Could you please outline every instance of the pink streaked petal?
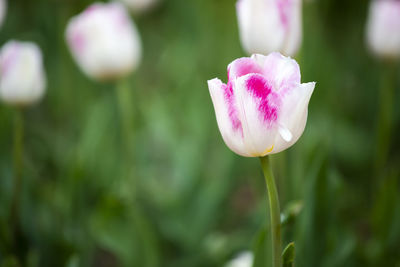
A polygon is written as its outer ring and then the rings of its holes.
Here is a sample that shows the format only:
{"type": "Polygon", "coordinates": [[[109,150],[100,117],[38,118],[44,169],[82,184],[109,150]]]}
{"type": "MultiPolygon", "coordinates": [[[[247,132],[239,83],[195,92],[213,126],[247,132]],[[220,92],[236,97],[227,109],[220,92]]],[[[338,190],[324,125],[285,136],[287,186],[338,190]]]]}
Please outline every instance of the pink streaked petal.
{"type": "Polygon", "coordinates": [[[4,53],[1,59],[1,69],[0,67],[1,73],[2,75],[6,75],[7,73],[17,61],[18,56],[19,58],[21,48],[19,44],[15,42],[11,42],[13,43],[10,43],[8,49],[4,53]]]}
{"type": "Polygon", "coordinates": [[[84,13],[88,14],[93,13],[97,11],[102,9],[103,5],[104,4],[97,3],[95,3],[91,5],[84,10],[84,13]]]}
{"type": "Polygon", "coordinates": [[[232,124],[232,128],[234,131],[238,131],[242,132],[242,126],[241,122],[238,117],[236,105],[235,107],[235,98],[231,84],[227,85],[223,84],[222,85],[221,87],[224,93],[224,99],[228,108],[229,117],[232,124]]]}
{"type": "Polygon", "coordinates": [[[121,28],[128,26],[130,23],[130,19],[128,11],[126,10],[122,4],[115,2],[109,5],[110,11],[109,15],[111,20],[115,21],[115,25],[118,27],[123,27],[121,28]]]}
{"type": "Polygon", "coordinates": [[[241,123],[237,116],[237,111],[234,106],[235,104],[232,92],[232,96],[227,96],[227,85],[223,84],[219,79],[208,80],[208,85],[215,111],[217,122],[222,136],[227,146],[234,151],[239,154],[245,156],[249,156],[244,146],[243,137],[243,132],[242,128],[241,123]]]}
{"type": "Polygon", "coordinates": [[[258,74],[249,74],[246,78],[246,83],[245,81],[246,88],[254,97],[256,102],[258,100],[258,108],[265,122],[270,125],[278,119],[278,115],[280,100],[278,93],[273,89],[273,85],[266,79],[262,75],[258,74]]]}
{"type": "Polygon", "coordinates": [[[275,52],[270,54],[266,57],[263,69],[263,74],[269,82],[273,85],[275,90],[278,91],[282,90],[281,94],[284,93],[295,85],[300,84],[301,77],[300,70],[299,66],[295,60],[288,57],[284,57],[279,53],[275,52]]]}
{"type": "Polygon", "coordinates": [[[277,120],[279,119],[280,99],[279,94],[272,89],[267,80],[265,80],[261,74],[248,74],[235,80],[233,88],[236,98],[239,116],[243,126],[244,141],[251,157],[262,156],[273,148],[273,143],[277,130],[277,120]]]}
{"type": "Polygon", "coordinates": [[[228,82],[231,82],[236,79],[247,74],[253,73],[257,73],[261,74],[262,72],[262,68],[256,61],[251,58],[245,57],[237,59],[230,64],[228,66],[228,82]]]}
{"type": "Polygon", "coordinates": [[[68,40],[72,47],[74,51],[75,51],[79,54],[81,54],[84,52],[85,48],[85,40],[84,35],[78,30],[80,29],[76,29],[75,33],[74,31],[73,33],[72,30],[70,36],[68,36],[68,40]]]}
{"type": "Polygon", "coordinates": [[[292,8],[293,2],[293,0],[276,0],[276,2],[278,9],[280,17],[281,22],[285,29],[287,29],[289,26],[290,13],[292,8]]]}

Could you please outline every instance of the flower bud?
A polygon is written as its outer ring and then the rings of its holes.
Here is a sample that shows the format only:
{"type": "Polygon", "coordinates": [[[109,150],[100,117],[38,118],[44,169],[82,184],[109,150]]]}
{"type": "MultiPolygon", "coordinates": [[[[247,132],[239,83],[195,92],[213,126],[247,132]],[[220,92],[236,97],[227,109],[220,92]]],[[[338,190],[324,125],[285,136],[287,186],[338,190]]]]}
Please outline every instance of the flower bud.
{"type": "Polygon", "coordinates": [[[46,82],[45,73],[43,68],[42,55],[40,48],[35,43],[27,42],[10,41],[2,47],[0,55],[0,98],[5,102],[14,105],[29,105],[41,99],[45,92],[46,82]]]}
{"type": "Polygon", "coordinates": [[[376,0],[371,2],[369,11],[369,15],[367,25],[367,42],[372,52],[378,56],[384,58],[400,58],[400,1],[396,0],[376,0]]]}
{"type": "Polygon", "coordinates": [[[128,7],[128,9],[132,11],[132,13],[137,14],[144,13],[148,11],[156,5],[159,1],[160,0],[119,0],[122,2],[128,7]]]}
{"type": "Polygon", "coordinates": [[[82,71],[92,78],[98,80],[109,80],[118,79],[129,74],[138,66],[141,55],[141,44],[139,35],[134,24],[131,20],[128,13],[121,3],[108,3],[110,4],[95,3],[80,14],[72,18],[68,24],[66,32],[66,38],[72,54],[82,71]]]}
{"type": "Polygon", "coordinates": [[[209,89],[214,106],[218,125],[223,138],[227,146],[237,154],[248,157],[259,157],[280,152],[292,146],[302,134],[306,124],[309,101],[315,86],[315,82],[305,83],[300,82],[300,70],[297,62],[276,52],[265,56],[257,54],[249,58],[240,58],[232,62],[228,67],[228,83],[224,84],[218,78],[208,81],[209,89]]]}
{"type": "Polygon", "coordinates": [[[236,6],[240,37],[243,48],[249,54],[253,54],[257,53],[266,55],[272,52],[279,52],[287,56],[294,56],[297,52],[301,44],[302,32],[302,27],[301,0],[238,0],[236,6]]]}

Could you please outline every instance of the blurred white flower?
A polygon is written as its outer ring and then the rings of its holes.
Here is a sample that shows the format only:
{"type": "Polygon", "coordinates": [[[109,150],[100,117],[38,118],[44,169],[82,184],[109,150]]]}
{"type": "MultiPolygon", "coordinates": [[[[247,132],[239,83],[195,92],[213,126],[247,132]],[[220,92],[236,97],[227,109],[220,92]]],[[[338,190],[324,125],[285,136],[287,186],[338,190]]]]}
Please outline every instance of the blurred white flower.
{"type": "Polygon", "coordinates": [[[0,27],[1,27],[5,18],[6,12],[7,3],[6,0],[0,0],[0,27]]]}
{"type": "Polygon", "coordinates": [[[82,70],[90,77],[97,80],[104,80],[117,79],[127,75],[138,67],[141,56],[141,43],[139,34],[127,11],[122,4],[113,2],[108,4],[98,3],[93,4],[80,14],[72,18],[68,24],[66,31],[66,39],[73,56],[82,70]]]}
{"type": "Polygon", "coordinates": [[[239,254],[232,260],[225,265],[225,267],[251,267],[253,264],[254,256],[253,258],[253,253],[249,251],[246,251],[239,254]]]}
{"type": "Polygon", "coordinates": [[[15,105],[29,105],[41,99],[44,94],[46,85],[46,79],[43,67],[42,54],[40,49],[35,43],[27,42],[9,41],[2,47],[0,55],[0,97],[4,102],[15,105]]]}
{"type": "Polygon", "coordinates": [[[146,12],[155,6],[160,0],[118,0],[124,3],[134,14],[138,14],[146,12]]]}
{"type": "Polygon", "coordinates": [[[370,48],[375,55],[385,58],[400,58],[400,1],[396,0],[376,0],[371,2],[370,7],[367,25],[367,41],[370,48]]]}
{"type": "Polygon", "coordinates": [[[297,52],[301,44],[302,34],[302,5],[301,0],[238,0],[236,5],[239,29],[240,37],[243,48],[249,55],[258,53],[266,55],[272,52],[279,52],[287,56],[294,56],[297,52]]]}
{"type": "Polygon", "coordinates": [[[228,65],[228,80],[227,85],[217,78],[208,81],[209,89],[214,106],[218,127],[227,146],[237,154],[248,157],[262,157],[269,154],[275,154],[292,146],[301,136],[305,128],[308,111],[308,104],[315,86],[315,82],[301,83],[300,68],[296,61],[276,52],[265,56],[256,54],[249,58],[239,58],[228,65]]]}

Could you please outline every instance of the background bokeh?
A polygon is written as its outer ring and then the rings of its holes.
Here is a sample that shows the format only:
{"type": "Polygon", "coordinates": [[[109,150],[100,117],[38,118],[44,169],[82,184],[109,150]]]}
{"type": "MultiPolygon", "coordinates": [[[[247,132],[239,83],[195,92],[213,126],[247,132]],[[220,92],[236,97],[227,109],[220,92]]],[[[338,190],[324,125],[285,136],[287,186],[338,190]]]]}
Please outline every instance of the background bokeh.
{"type": "MultiPolygon", "coordinates": [[[[255,266],[269,266],[269,250],[266,190],[258,158],[240,158],[225,146],[218,130],[206,80],[216,77],[226,80],[226,65],[238,57],[245,56],[239,42],[234,0],[166,0],[151,12],[134,18],[142,37],[144,51],[142,64],[136,72],[122,83],[132,89],[125,99],[131,106],[131,115],[128,119],[134,126],[134,134],[123,135],[115,83],[95,83],[82,74],[71,57],[64,41],[64,29],[69,18],[83,10],[91,0],[10,0],[8,4],[7,18],[0,32],[0,44],[12,39],[36,41],[43,51],[48,79],[48,90],[45,99],[36,106],[25,110],[25,149],[19,224],[20,231],[17,244],[13,245],[8,217],[10,208],[13,170],[12,156],[14,108],[0,104],[0,266],[175,266],[222,266],[240,251],[253,250],[256,256],[255,266]],[[135,148],[132,157],[126,157],[126,142],[133,142],[135,148]]],[[[316,81],[317,85],[310,103],[308,124],[302,138],[290,149],[272,157],[279,189],[282,211],[293,215],[284,226],[284,245],[293,240],[296,244],[296,267],[367,266],[400,266],[400,196],[399,109],[394,105],[392,136],[388,159],[379,165],[376,150],[380,92],[385,89],[387,73],[395,68],[396,74],[392,81],[395,91],[394,103],[400,103],[400,73],[398,67],[384,63],[370,56],[365,44],[365,26],[368,4],[365,0],[311,0],[304,3],[304,32],[303,45],[298,60],[301,66],[303,82],[316,81]]]]}

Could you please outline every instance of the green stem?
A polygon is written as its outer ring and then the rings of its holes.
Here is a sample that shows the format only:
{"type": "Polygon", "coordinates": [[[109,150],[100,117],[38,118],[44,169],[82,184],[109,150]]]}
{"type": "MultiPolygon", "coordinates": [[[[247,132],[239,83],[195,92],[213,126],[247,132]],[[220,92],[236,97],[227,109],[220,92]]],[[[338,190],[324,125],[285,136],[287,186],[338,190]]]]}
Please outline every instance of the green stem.
{"type": "Polygon", "coordinates": [[[379,109],[377,129],[377,133],[375,170],[377,175],[379,175],[385,167],[388,158],[393,121],[393,111],[396,73],[395,64],[391,62],[384,62],[384,65],[382,67],[382,83],[381,87],[379,91],[379,109]]]}
{"type": "MultiPolygon", "coordinates": [[[[131,190],[136,191],[136,184],[134,180],[133,174],[134,170],[134,134],[134,111],[132,105],[132,89],[129,85],[129,80],[121,80],[117,85],[116,91],[119,111],[120,115],[120,120],[121,126],[123,151],[125,159],[127,163],[126,176],[130,178],[130,182],[133,182],[132,188],[128,189],[131,190]]],[[[131,197],[136,194],[130,194],[131,197]]]]}
{"type": "Polygon", "coordinates": [[[22,159],[23,157],[23,146],[24,130],[23,109],[17,109],[15,114],[14,131],[14,150],[13,167],[14,171],[13,176],[13,183],[11,204],[10,213],[10,223],[13,230],[13,242],[16,243],[16,237],[18,229],[19,219],[18,221],[19,207],[22,175],[23,165],[22,159]]]}
{"type": "Polygon", "coordinates": [[[270,207],[271,229],[272,240],[273,256],[273,267],[282,267],[282,260],[281,256],[282,250],[281,232],[280,213],[280,209],[277,189],[276,186],[270,163],[268,155],[264,157],[260,157],[260,159],[265,179],[267,188],[270,207]]]}

